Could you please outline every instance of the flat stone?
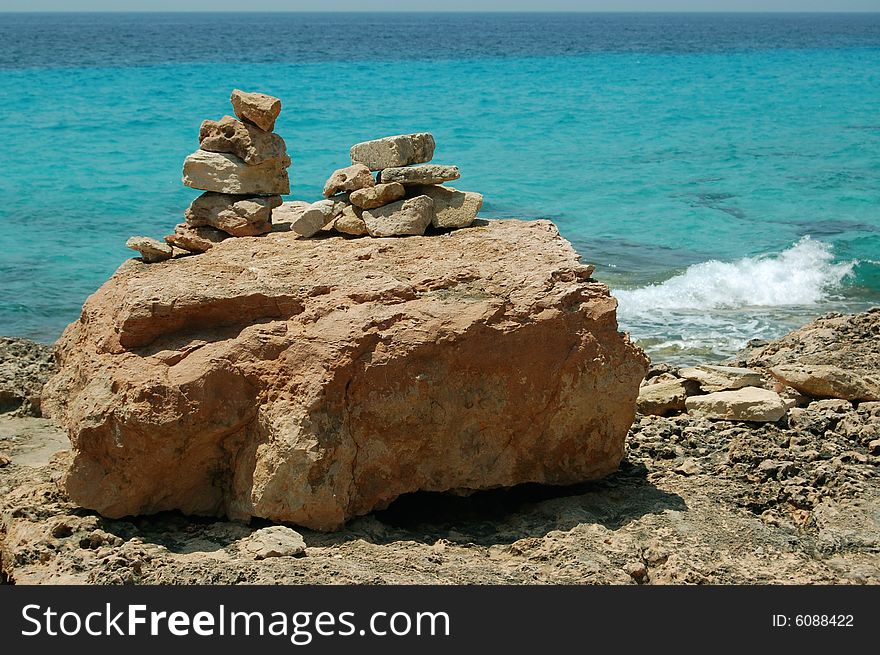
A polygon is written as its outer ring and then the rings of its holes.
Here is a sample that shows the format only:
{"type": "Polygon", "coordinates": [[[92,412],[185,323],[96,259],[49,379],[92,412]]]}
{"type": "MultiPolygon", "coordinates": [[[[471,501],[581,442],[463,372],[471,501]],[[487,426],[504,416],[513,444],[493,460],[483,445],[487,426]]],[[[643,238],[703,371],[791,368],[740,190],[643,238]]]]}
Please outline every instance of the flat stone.
{"type": "Polygon", "coordinates": [[[126,247],[138,251],[145,263],[155,263],[170,259],[173,255],[172,246],[152,238],[144,236],[132,236],[126,242],[126,247]]]}
{"type": "Polygon", "coordinates": [[[362,216],[370,235],[374,237],[383,237],[409,235],[422,235],[433,218],[433,201],[427,196],[418,196],[414,198],[398,201],[378,208],[363,211],[362,216]]]}
{"type": "Polygon", "coordinates": [[[226,194],[245,195],[284,195],[290,192],[289,180],[286,167],[278,160],[271,160],[255,165],[249,165],[237,156],[227,153],[217,153],[200,149],[188,156],[184,162],[183,175],[183,184],[196,189],[226,194]]]}
{"type": "MultiPolygon", "coordinates": [[[[362,209],[371,209],[383,206],[395,201],[403,198],[405,194],[405,187],[399,183],[390,183],[388,184],[379,184],[367,188],[363,188],[352,192],[349,196],[351,203],[362,209]]],[[[428,195],[426,194],[413,194],[416,195],[428,195]]]]}
{"type": "Polygon", "coordinates": [[[353,145],[350,150],[350,156],[353,163],[359,163],[365,165],[372,171],[377,171],[386,168],[403,166],[428,162],[432,159],[435,148],[435,142],[433,136],[429,133],[416,133],[386,137],[353,145]]]}
{"type": "Polygon", "coordinates": [[[685,411],[686,407],[685,400],[696,391],[696,383],[686,380],[675,379],[675,380],[660,382],[640,387],[637,403],[637,411],[644,415],[653,415],[664,416],[685,411]]]}
{"type": "Polygon", "coordinates": [[[366,224],[362,216],[362,210],[352,205],[347,205],[342,212],[335,220],[333,224],[334,229],[340,233],[355,236],[368,235],[368,230],[366,224]]]}
{"type": "Polygon", "coordinates": [[[291,231],[296,233],[305,238],[311,237],[319,232],[339,214],[342,209],[337,201],[330,199],[326,199],[310,204],[291,225],[291,231]]]}
{"type": "Polygon", "coordinates": [[[434,216],[431,223],[434,227],[447,229],[468,227],[473,224],[483,203],[483,195],[475,192],[464,192],[453,188],[436,185],[421,185],[408,188],[408,195],[426,195],[434,201],[434,216]]]}
{"type": "Polygon", "coordinates": [[[685,402],[686,408],[689,415],[704,418],[737,421],[774,422],[782,418],[787,413],[787,403],[776,393],[766,389],[755,387],[745,387],[737,390],[723,391],[688,397],[685,402]]]}
{"type": "Polygon", "coordinates": [[[752,369],[717,365],[700,365],[695,367],[683,368],[678,372],[680,377],[692,380],[698,383],[703,391],[710,392],[728,390],[733,390],[749,386],[762,386],[763,378],[761,373],[752,369]]]}
{"type": "Polygon", "coordinates": [[[457,166],[432,164],[397,168],[384,168],[380,174],[380,183],[387,183],[398,182],[405,185],[435,185],[460,178],[460,172],[457,166]]]}
{"type": "Polygon", "coordinates": [[[244,543],[244,549],[257,560],[276,557],[300,557],[306,554],[306,544],[300,533],[286,526],[272,526],[256,530],[244,543]]]}
{"type": "Polygon", "coordinates": [[[343,192],[349,192],[369,187],[375,186],[375,180],[367,167],[361,164],[354,164],[351,166],[334,171],[325,184],[323,190],[323,195],[327,198],[343,192]]]}
{"type": "Polygon", "coordinates": [[[281,110],[281,100],[275,97],[260,93],[243,91],[236,89],[231,94],[231,102],[235,113],[241,120],[250,122],[266,132],[272,132],[277,118],[281,110]]]}
{"type": "Polygon", "coordinates": [[[251,124],[240,121],[230,116],[224,116],[220,121],[206,120],[202,123],[199,136],[201,149],[207,151],[233,154],[249,165],[256,165],[270,161],[281,167],[289,167],[291,162],[287,152],[285,142],[279,135],[264,131],[251,124]]]}
{"type": "Polygon", "coordinates": [[[795,364],[774,366],[768,370],[773,376],[787,385],[812,398],[835,398],[850,401],[873,401],[880,400],[880,378],[867,374],[861,374],[832,365],[822,364],[795,364]]]}
{"type": "Polygon", "coordinates": [[[164,239],[171,246],[193,253],[201,253],[211,249],[216,244],[230,237],[228,233],[210,226],[203,226],[193,227],[184,223],[176,225],[174,234],[167,235],[164,239]]]}
{"type": "Polygon", "coordinates": [[[195,199],[185,213],[186,224],[191,227],[210,226],[223,231],[232,236],[240,237],[264,234],[272,230],[271,219],[273,209],[282,203],[280,196],[260,196],[254,197],[223,194],[208,192],[195,199]]]}
{"type": "Polygon", "coordinates": [[[292,225],[302,214],[311,203],[307,201],[295,200],[285,201],[280,205],[272,210],[272,228],[273,232],[282,232],[291,231],[292,225]]]}

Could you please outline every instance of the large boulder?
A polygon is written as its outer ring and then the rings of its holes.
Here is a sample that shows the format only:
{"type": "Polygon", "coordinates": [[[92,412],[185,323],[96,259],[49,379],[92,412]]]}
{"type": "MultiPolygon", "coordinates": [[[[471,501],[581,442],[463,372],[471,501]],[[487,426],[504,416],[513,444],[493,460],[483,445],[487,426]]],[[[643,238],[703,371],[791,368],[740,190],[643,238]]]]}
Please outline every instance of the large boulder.
{"type": "Polygon", "coordinates": [[[419,491],[467,491],[533,482],[562,485],[603,477],[618,468],[648,360],[617,328],[615,300],[549,221],[492,221],[439,236],[368,240],[333,237],[303,240],[291,232],[273,232],[260,239],[227,239],[198,257],[179,258],[158,267],[128,261],[86,302],[79,320],[68,327],[57,346],[60,371],[50,381],[43,401],[70,435],[75,455],[62,483],[73,501],[112,518],[178,509],[188,514],[262,517],[323,530],[338,528],[346,519],[385,507],[401,494],[419,491]]]}

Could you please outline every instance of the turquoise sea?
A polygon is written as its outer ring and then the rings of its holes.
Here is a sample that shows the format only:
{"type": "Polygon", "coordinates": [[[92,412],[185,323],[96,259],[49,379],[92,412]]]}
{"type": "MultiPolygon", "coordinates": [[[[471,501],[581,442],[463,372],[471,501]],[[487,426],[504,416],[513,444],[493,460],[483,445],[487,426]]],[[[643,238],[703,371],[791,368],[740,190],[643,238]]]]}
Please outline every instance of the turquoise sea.
{"type": "Polygon", "coordinates": [[[264,90],[285,103],[277,127],[293,156],[291,198],[316,199],[329,172],[346,164],[351,143],[390,134],[431,130],[437,139],[436,162],[460,165],[462,178],[456,187],[485,194],[485,217],[551,218],[620,299],[620,322],[658,359],[692,361],[723,358],[752,337],[773,337],[828,310],[858,310],[880,302],[880,14],[629,14],[0,14],[0,104],[6,112],[0,124],[0,333],[53,341],[77,315],[83,301],[131,254],[122,244],[131,233],[163,237],[197,193],[182,186],[179,175],[183,158],[197,147],[200,121],[230,113],[230,89],[264,90]]]}

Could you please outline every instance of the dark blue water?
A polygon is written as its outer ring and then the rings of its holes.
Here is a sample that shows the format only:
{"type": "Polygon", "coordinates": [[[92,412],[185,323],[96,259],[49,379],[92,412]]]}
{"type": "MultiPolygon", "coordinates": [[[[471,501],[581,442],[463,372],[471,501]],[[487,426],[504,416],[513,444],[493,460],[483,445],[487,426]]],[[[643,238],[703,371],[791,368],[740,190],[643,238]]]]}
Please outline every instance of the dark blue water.
{"type": "Polygon", "coordinates": [[[621,299],[621,322],[651,351],[666,358],[722,357],[753,336],[771,337],[828,309],[859,309],[880,299],[880,14],[373,14],[0,14],[0,101],[6,113],[0,124],[3,163],[0,192],[0,332],[51,341],[77,316],[82,302],[130,253],[122,244],[133,233],[160,237],[169,232],[196,193],[180,185],[181,160],[196,147],[200,120],[229,114],[228,97],[232,87],[266,91],[285,101],[277,127],[293,156],[292,198],[316,199],[330,170],[345,165],[350,144],[386,134],[430,130],[438,140],[435,162],[459,164],[463,177],[456,187],[484,192],[486,217],[551,218],[621,299]]]}

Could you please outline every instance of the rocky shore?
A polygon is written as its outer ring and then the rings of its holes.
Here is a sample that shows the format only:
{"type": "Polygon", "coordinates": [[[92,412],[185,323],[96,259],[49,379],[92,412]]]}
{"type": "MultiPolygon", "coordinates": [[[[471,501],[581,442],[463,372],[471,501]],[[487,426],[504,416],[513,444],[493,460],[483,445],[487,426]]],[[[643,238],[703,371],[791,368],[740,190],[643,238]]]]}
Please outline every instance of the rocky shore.
{"type": "MultiPolygon", "coordinates": [[[[730,391],[732,373],[705,367],[697,373],[654,363],[642,388],[669,383],[683,387],[684,405],[659,411],[644,404],[629,431],[624,459],[617,471],[601,480],[570,486],[523,485],[507,490],[486,490],[466,497],[424,492],[402,496],[388,507],[351,520],[339,531],[327,533],[251,520],[248,524],[166,512],[146,517],[107,519],[70,501],[58,485],[71,463],[63,432],[46,420],[7,413],[0,416],[0,557],[4,583],[39,583],[224,583],[505,583],[528,584],[606,583],[623,584],[880,583],[880,483],[880,403],[874,400],[811,397],[843,394],[838,383],[792,389],[771,372],[775,368],[809,372],[810,379],[858,379],[857,390],[876,380],[880,341],[880,309],[854,316],[828,315],[777,341],[755,345],[727,367],[754,371],[738,373],[739,388],[763,389],[782,398],[783,416],[756,420],[713,416],[688,409],[687,399],[730,391]]],[[[46,372],[20,349],[0,351],[1,371],[20,371],[4,378],[22,381],[35,373],[31,387],[39,387],[46,372]]]]}

